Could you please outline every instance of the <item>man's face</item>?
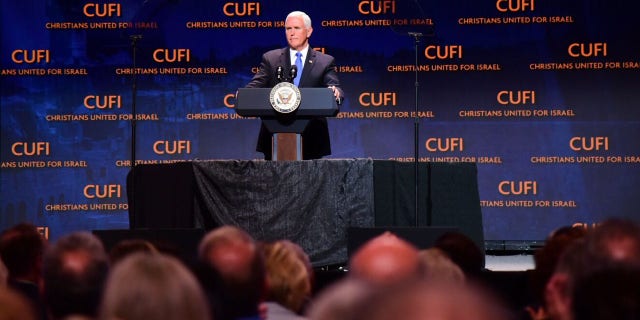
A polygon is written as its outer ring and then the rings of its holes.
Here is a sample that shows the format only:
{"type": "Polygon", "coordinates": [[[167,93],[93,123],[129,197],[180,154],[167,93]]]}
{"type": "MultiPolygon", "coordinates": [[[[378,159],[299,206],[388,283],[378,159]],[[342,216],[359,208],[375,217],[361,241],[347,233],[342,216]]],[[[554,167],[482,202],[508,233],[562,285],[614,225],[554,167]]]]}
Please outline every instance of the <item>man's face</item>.
{"type": "Polygon", "coordinates": [[[303,19],[300,17],[289,17],[285,22],[285,27],[287,42],[291,48],[298,51],[303,49],[307,44],[312,32],[312,28],[306,28],[303,19]]]}

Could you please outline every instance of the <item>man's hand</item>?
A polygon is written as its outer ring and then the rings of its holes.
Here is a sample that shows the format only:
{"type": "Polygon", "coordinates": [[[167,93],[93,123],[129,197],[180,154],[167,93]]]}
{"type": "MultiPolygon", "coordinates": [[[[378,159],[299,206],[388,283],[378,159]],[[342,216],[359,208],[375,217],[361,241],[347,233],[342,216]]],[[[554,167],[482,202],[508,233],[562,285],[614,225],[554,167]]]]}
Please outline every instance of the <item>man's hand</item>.
{"type": "Polygon", "coordinates": [[[328,86],[328,88],[332,90],[336,101],[338,105],[342,104],[343,98],[340,93],[340,89],[339,91],[338,88],[334,86],[328,86]]]}
{"type": "Polygon", "coordinates": [[[341,98],[340,95],[340,91],[334,86],[328,86],[328,88],[332,90],[335,98],[336,98],[336,100],[341,98]]]}

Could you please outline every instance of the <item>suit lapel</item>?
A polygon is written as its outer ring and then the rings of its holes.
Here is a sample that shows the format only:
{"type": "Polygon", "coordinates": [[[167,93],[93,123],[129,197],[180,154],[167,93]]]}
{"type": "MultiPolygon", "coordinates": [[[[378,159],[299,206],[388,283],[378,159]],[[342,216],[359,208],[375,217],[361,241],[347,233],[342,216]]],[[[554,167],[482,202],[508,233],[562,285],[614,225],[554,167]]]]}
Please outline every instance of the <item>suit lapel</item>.
{"type": "Polygon", "coordinates": [[[300,87],[305,86],[306,82],[305,80],[308,78],[311,73],[313,66],[314,68],[316,57],[316,51],[311,48],[307,51],[307,56],[304,63],[303,70],[300,81],[300,87]]]}

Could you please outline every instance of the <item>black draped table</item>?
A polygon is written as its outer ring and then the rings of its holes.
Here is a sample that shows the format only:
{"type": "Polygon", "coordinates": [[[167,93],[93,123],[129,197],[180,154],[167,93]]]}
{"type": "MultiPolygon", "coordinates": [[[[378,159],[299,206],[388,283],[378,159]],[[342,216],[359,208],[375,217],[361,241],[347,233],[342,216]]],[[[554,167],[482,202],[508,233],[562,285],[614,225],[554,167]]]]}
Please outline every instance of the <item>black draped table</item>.
{"type": "Polygon", "coordinates": [[[139,165],[129,174],[127,185],[130,208],[130,229],[145,229],[198,228],[207,230],[222,225],[235,225],[241,227],[258,240],[264,241],[288,239],[301,245],[309,255],[314,266],[340,264],[347,261],[347,234],[350,227],[410,227],[423,226],[452,226],[466,234],[482,247],[483,243],[482,222],[477,184],[477,169],[474,163],[419,163],[419,215],[415,211],[415,164],[382,160],[360,159],[331,160],[279,161],[255,160],[224,160],[180,162],[169,164],[139,165]]]}

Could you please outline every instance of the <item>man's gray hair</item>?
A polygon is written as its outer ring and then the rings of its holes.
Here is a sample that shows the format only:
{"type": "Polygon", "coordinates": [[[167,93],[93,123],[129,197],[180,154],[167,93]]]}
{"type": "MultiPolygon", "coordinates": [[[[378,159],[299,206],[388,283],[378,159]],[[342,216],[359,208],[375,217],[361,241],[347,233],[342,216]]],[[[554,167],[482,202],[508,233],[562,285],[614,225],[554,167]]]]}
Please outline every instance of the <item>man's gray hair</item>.
{"type": "Polygon", "coordinates": [[[305,12],[299,11],[294,11],[290,13],[289,13],[286,18],[285,21],[289,19],[291,17],[300,17],[302,18],[306,28],[309,29],[311,28],[311,19],[305,12]]]}

